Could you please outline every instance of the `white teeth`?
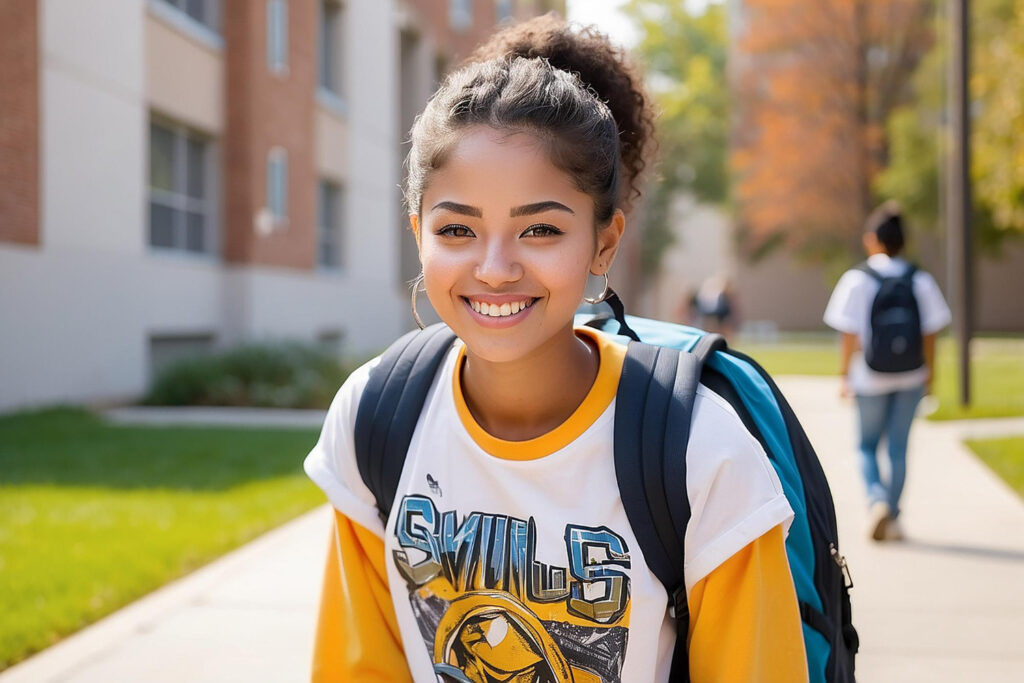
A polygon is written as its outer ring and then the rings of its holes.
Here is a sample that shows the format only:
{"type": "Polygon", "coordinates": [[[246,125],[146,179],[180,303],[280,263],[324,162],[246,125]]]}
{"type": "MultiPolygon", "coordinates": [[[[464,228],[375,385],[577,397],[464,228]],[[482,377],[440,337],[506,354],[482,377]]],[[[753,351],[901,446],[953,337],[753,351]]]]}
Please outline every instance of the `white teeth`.
{"type": "Polygon", "coordinates": [[[491,317],[505,317],[516,314],[521,311],[527,309],[532,302],[528,299],[523,301],[500,304],[490,304],[473,300],[469,300],[471,307],[479,314],[491,317]]]}

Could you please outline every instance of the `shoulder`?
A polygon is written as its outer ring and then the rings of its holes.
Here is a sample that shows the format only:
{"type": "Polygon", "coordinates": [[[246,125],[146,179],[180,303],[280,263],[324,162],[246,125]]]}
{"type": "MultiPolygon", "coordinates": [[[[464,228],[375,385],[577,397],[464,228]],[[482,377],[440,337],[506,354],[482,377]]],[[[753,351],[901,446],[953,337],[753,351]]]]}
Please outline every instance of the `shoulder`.
{"type": "Polygon", "coordinates": [[[758,480],[774,492],[781,493],[781,489],[774,471],[760,443],[744,424],[733,406],[724,398],[701,383],[698,387],[694,405],[690,439],[690,448],[696,447],[700,455],[698,462],[692,463],[701,469],[710,465],[719,468],[726,464],[742,467],[742,475],[753,480],[758,480]]]}
{"type": "Polygon", "coordinates": [[[929,272],[918,267],[913,274],[913,282],[915,289],[919,288],[925,290],[939,290],[938,284],[933,275],[929,272]]]}
{"type": "Polygon", "coordinates": [[[722,397],[701,384],[696,395],[690,439],[687,450],[687,492],[691,505],[691,519],[686,532],[686,581],[689,588],[749,543],[780,524],[788,525],[794,516],[779,479],[760,443],[747,429],[733,407],[722,397]]]}
{"type": "Polygon", "coordinates": [[[354,440],[354,427],[360,399],[364,391],[372,370],[381,360],[377,356],[350,374],[336,394],[328,410],[317,442],[304,460],[304,469],[307,475],[325,494],[334,507],[364,527],[378,533],[382,532],[381,523],[377,515],[375,498],[363,482],[356,462],[354,440]]]}

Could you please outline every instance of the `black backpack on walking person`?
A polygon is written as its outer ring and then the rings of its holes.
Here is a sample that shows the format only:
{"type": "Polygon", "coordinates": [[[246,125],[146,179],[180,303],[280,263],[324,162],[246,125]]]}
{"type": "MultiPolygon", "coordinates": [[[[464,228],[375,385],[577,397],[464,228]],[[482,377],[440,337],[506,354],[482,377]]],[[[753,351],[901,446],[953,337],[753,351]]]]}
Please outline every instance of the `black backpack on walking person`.
{"type": "Polygon", "coordinates": [[[913,288],[913,279],[917,269],[912,263],[902,275],[893,277],[884,277],[865,262],[858,266],[858,270],[866,273],[880,284],[871,307],[870,318],[870,337],[868,346],[864,349],[865,361],[870,368],[878,372],[893,373],[915,370],[924,365],[923,340],[919,307],[913,288]]]}
{"type": "MultiPolygon", "coordinates": [[[[849,589],[853,587],[845,560],[839,552],[835,512],[829,488],[817,456],[788,403],[769,376],[751,359],[726,347],[724,339],[687,327],[625,316],[616,296],[611,304],[616,316],[595,317],[585,324],[630,339],[618,389],[614,434],[615,468],[622,502],[649,566],[666,588],[678,632],[669,681],[689,681],[687,642],[689,614],[683,574],[685,533],[690,514],[689,502],[671,482],[686,482],[686,453],[692,409],[698,381],[733,405],[746,428],[760,442],[777,473],[796,515],[787,540],[787,554],[799,601],[811,683],[852,683],[859,640],[851,618],[849,589]]],[[[354,437],[357,465],[362,479],[374,496],[385,524],[392,507],[408,449],[433,379],[456,337],[449,328],[440,324],[406,334],[391,346],[371,373],[358,407],[354,437]]]]}

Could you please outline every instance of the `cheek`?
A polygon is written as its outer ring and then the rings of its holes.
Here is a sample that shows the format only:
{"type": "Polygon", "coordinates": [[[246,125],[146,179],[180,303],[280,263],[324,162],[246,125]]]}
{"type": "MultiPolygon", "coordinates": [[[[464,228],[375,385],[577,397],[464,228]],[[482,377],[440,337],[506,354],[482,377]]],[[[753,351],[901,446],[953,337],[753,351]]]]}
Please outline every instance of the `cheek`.
{"type": "Polygon", "coordinates": [[[586,286],[587,278],[592,264],[593,250],[592,240],[580,235],[573,239],[571,243],[567,242],[562,249],[550,255],[551,259],[546,269],[549,273],[552,280],[560,282],[562,289],[569,293],[582,292],[586,286]]]}
{"type": "Polygon", "coordinates": [[[424,240],[421,250],[421,261],[424,277],[424,284],[427,295],[436,308],[443,292],[447,291],[457,280],[461,271],[464,267],[465,257],[461,257],[452,250],[439,249],[429,240],[424,240]]]}

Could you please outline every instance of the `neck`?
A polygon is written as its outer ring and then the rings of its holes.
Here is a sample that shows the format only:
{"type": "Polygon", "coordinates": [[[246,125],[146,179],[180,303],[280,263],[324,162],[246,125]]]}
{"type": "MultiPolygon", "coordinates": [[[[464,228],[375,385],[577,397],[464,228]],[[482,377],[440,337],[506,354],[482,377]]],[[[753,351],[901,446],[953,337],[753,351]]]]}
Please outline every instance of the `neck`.
{"type": "Polygon", "coordinates": [[[473,355],[467,347],[466,362],[461,374],[461,384],[466,403],[478,425],[495,437],[511,441],[522,441],[538,437],[554,429],[568,419],[585,398],[597,376],[600,351],[589,342],[577,337],[570,324],[546,343],[525,357],[510,362],[494,363],[473,355]]]}

